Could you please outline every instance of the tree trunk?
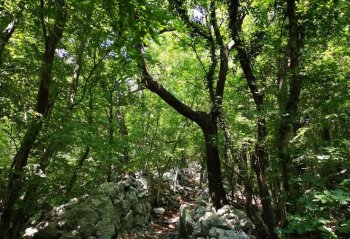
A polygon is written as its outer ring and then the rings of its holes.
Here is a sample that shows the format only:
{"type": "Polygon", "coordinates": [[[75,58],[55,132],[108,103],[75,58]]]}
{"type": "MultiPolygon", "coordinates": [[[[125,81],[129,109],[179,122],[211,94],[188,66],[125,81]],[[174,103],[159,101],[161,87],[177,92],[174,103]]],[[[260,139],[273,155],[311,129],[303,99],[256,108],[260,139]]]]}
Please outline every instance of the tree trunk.
{"type": "MultiPolygon", "coordinates": [[[[58,150],[59,146],[60,146],[61,142],[56,140],[52,140],[44,150],[44,154],[40,157],[39,162],[39,166],[43,173],[46,173],[46,170],[49,165],[50,161],[50,160],[55,154],[58,150]]],[[[58,132],[60,132],[59,130],[58,132]]]]}
{"type": "Polygon", "coordinates": [[[27,164],[28,158],[33,145],[39,134],[43,124],[43,120],[48,114],[50,106],[49,98],[50,94],[51,73],[56,47],[62,36],[64,25],[67,17],[63,8],[64,3],[62,3],[61,8],[57,11],[57,17],[53,28],[47,36],[46,27],[43,22],[43,30],[45,42],[45,50],[43,56],[43,61],[41,66],[40,81],[37,99],[37,105],[36,112],[42,116],[34,118],[29,126],[21,143],[21,145],[13,160],[13,162],[9,176],[7,187],[1,204],[0,214],[0,232],[2,232],[3,238],[12,238],[9,234],[13,217],[13,207],[19,198],[21,192],[24,185],[24,176],[23,178],[24,168],[27,164]]]}
{"type": "MultiPolygon", "coordinates": [[[[217,142],[218,133],[217,126],[218,109],[214,106],[210,114],[203,112],[194,110],[190,107],[179,100],[162,86],[159,82],[155,81],[148,71],[146,63],[143,57],[144,51],[143,46],[141,43],[138,49],[140,54],[139,65],[142,74],[142,78],[141,80],[148,89],[155,93],[174,109],[188,119],[198,124],[201,128],[204,134],[207,160],[208,177],[210,198],[213,204],[217,209],[228,203],[222,181],[220,160],[217,142]]],[[[223,94],[223,78],[219,79],[220,85],[220,94],[223,94]]]]}
{"type": "Polygon", "coordinates": [[[206,115],[203,119],[204,123],[201,127],[204,135],[205,140],[206,156],[206,163],[208,176],[209,192],[210,198],[212,203],[216,209],[220,208],[228,203],[223,185],[221,173],[221,164],[219,155],[218,142],[218,133],[217,124],[215,120],[210,115],[206,115]]]}
{"type": "Polygon", "coordinates": [[[266,126],[264,117],[260,116],[258,119],[258,140],[255,147],[255,151],[252,157],[252,164],[257,178],[259,193],[261,199],[263,210],[263,219],[268,228],[270,234],[270,238],[279,238],[275,232],[276,225],[275,216],[274,210],[272,206],[272,202],[269,190],[269,188],[266,176],[267,167],[268,165],[266,157],[266,151],[264,142],[266,138],[266,126]]]}
{"type": "Polygon", "coordinates": [[[91,147],[87,146],[84,151],[84,152],[78,161],[78,162],[74,170],[67,188],[67,194],[69,195],[71,192],[75,183],[77,180],[78,172],[82,167],[84,163],[88,157],[90,152],[90,148],[91,147]]]}
{"type": "Polygon", "coordinates": [[[17,22],[18,22],[17,18],[16,18],[12,20],[7,26],[0,34],[0,63],[2,62],[1,57],[6,45],[11,37],[17,26],[17,22]]]}
{"type": "Polygon", "coordinates": [[[264,112],[264,107],[265,103],[264,98],[264,93],[258,88],[257,81],[251,62],[244,44],[240,38],[241,21],[238,16],[239,12],[240,0],[231,0],[229,3],[229,11],[231,36],[235,40],[238,57],[241,66],[254,102],[256,106],[256,110],[258,115],[257,124],[257,140],[254,153],[252,157],[252,165],[256,175],[258,184],[260,198],[261,198],[263,210],[263,219],[268,228],[270,234],[270,238],[279,238],[275,232],[276,222],[268,185],[266,174],[268,164],[266,156],[265,142],[266,138],[266,126],[264,112]]]}
{"type": "MultiPolygon", "coordinates": [[[[17,10],[15,14],[9,19],[8,23],[4,29],[0,32],[0,66],[2,62],[2,55],[5,48],[7,44],[12,36],[18,25],[20,20],[22,17],[24,5],[25,1],[22,0],[18,2],[17,6],[17,10]]],[[[2,16],[3,19],[7,18],[3,16],[2,16]]]]}
{"type": "Polygon", "coordinates": [[[128,163],[130,159],[129,156],[129,146],[128,133],[128,129],[125,120],[125,115],[122,107],[123,103],[122,95],[119,89],[118,89],[116,93],[117,108],[116,109],[116,118],[119,128],[119,132],[122,138],[123,143],[122,148],[122,163],[124,164],[128,163]]]}
{"type": "MultiPolygon", "coordinates": [[[[282,100],[280,121],[278,130],[277,141],[278,154],[279,156],[281,167],[282,182],[285,193],[284,197],[289,199],[288,200],[293,205],[290,207],[286,205],[286,212],[293,212],[293,206],[296,202],[296,189],[290,179],[290,175],[293,171],[291,166],[292,160],[289,151],[289,141],[293,134],[293,126],[295,125],[301,88],[301,80],[298,74],[299,68],[299,59],[300,55],[301,39],[299,35],[298,24],[296,13],[296,9],[295,0],[287,0],[287,16],[289,21],[288,28],[289,37],[288,42],[288,58],[290,63],[287,70],[289,74],[288,76],[289,80],[289,90],[287,99],[282,100]]],[[[287,93],[285,88],[281,95],[285,95],[287,93]]],[[[285,98],[285,96],[279,96],[285,98]]]]}
{"type": "Polygon", "coordinates": [[[122,163],[125,164],[129,162],[130,161],[129,152],[129,148],[128,129],[125,120],[125,115],[123,111],[120,107],[116,109],[116,116],[118,123],[119,127],[119,131],[123,140],[122,151],[122,163]]]}
{"type": "Polygon", "coordinates": [[[33,193],[32,193],[35,189],[36,188],[32,186],[34,185],[29,185],[29,188],[25,194],[22,202],[20,202],[24,205],[18,209],[14,214],[13,221],[12,225],[8,234],[8,238],[15,239],[21,238],[20,237],[20,233],[24,223],[28,220],[26,213],[31,203],[33,193]]]}
{"type": "Polygon", "coordinates": [[[27,131],[22,141],[21,146],[18,151],[14,158],[7,186],[1,205],[0,231],[3,234],[4,238],[11,237],[7,234],[9,231],[12,223],[13,207],[19,197],[20,194],[23,187],[23,168],[26,166],[30,151],[42,127],[42,119],[37,119],[32,122],[27,131]]]}
{"type": "Polygon", "coordinates": [[[329,127],[327,126],[323,126],[322,128],[321,137],[324,142],[328,144],[331,142],[330,131],[329,127]]]}

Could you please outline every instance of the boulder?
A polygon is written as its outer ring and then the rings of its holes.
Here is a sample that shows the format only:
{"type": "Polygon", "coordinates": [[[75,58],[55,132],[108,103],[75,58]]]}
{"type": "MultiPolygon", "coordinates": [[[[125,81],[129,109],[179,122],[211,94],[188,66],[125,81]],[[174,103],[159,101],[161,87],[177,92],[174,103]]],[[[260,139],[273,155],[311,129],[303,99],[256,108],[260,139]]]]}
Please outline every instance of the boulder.
{"type": "Polygon", "coordinates": [[[193,208],[189,205],[181,205],[180,210],[180,216],[179,229],[179,233],[180,237],[187,238],[191,236],[194,230],[195,224],[196,224],[194,220],[194,213],[193,208]]]}

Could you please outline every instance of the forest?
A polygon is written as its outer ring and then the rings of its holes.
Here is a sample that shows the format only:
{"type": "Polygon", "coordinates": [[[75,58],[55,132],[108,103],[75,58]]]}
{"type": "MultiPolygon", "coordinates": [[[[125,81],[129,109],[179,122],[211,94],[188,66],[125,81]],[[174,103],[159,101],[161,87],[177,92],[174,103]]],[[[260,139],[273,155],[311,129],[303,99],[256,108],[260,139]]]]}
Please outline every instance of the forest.
{"type": "Polygon", "coordinates": [[[0,239],[35,238],[106,238],[245,238],[350,238],[350,2],[345,0],[64,0],[0,0],[0,239]],[[175,221],[166,224],[173,216],[175,221]]]}

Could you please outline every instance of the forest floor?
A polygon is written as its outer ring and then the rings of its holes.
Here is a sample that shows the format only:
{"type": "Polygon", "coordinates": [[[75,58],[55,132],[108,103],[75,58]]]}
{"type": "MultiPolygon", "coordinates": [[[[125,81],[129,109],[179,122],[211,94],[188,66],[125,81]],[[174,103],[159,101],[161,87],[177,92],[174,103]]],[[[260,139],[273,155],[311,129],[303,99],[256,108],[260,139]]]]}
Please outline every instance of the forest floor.
{"type": "Polygon", "coordinates": [[[135,232],[130,234],[125,237],[120,237],[120,239],[124,239],[128,238],[133,239],[139,238],[150,239],[175,239],[179,238],[178,231],[180,212],[180,206],[187,204],[194,204],[195,202],[196,195],[201,191],[199,186],[198,173],[194,171],[186,174],[186,181],[181,185],[182,189],[175,192],[173,196],[176,196],[179,206],[176,208],[169,204],[161,205],[166,211],[162,214],[158,215],[154,213],[151,213],[151,222],[149,226],[146,231],[141,231],[135,232]]]}
{"type": "MultiPolygon", "coordinates": [[[[178,229],[180,213],[180,207],[176,209],[170,206],[167,207],[163,207],[165,208],[165,213],[160,215],[152,214],[151,230],[154,231],[150,233],[150,238],[171,239],[178,238],[178,229]]],[[[198,186],[199,182],[195,181],[192,177],[184,186],[185,190],[186,191],[181,191],[177,194],[177,198],[180,205],[190,204],[194,204],[196,196],[199,191],[199,187],[198,186]],[[187,193],[181,193],[185,192],[187,193]]]]}

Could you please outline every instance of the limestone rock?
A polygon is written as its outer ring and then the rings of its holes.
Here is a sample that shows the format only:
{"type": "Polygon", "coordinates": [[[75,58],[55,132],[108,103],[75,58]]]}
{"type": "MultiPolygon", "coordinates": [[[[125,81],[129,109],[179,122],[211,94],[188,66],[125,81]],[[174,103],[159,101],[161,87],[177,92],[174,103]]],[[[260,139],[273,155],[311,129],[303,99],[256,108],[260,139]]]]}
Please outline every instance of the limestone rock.
{"type": "Polygon", "coordinates": [[[153,208],[152,212],[155,214],[160,215],[164,213],[165,211],[165,209],[161,207],[157,208],[153,208]]]}
{"type": "Polygon", "coordinates": [[[248,239],[252,237],[248,236],[253,232],[254,226],[252,223],[243,212],[235,209],[227,205],[217,211],[212,207],[208,205],[207,206],[197,205],[184,205],[180,207],[180,222],[179,233],[182,238],[201,238],[224,239],[248,239]]]}
{"type": "Polygon", "coordinates": [[[100,185],[95,192],[81,197],[72,199],[67,203],[54,208],[49,212],[43,215],[35,215],[28,226],[23,233],[23,238],[48,239],[71,239],[88,238],[93,239],[97,238],[102,239],[107,239],[116,238],[118,234],[132,230],[134,226],[144,227],[148,222],[150,217],[151,207],[148,197],[148,192],[144,182],[140,182],[128,176],[123,178],[118,182],[111,182],[100,185]]]}
{"type": "Polygon", "coordinates": [[[223,239],[227,239],[231,238],[232,239],[236,238],[236,232],[232,230],[227,230],[215,227],[212,227],[209,231],[208,235],[212,237],[223,239]]]}
{"type": "Polygon", "coordinates": [[[179,233],[180,237],[182,237],[187,238],[191,236],[194,230],[195,225],[193,211],[192,207],[188,205],[181,205],[180,210],[180,214],[179,233]]]}

